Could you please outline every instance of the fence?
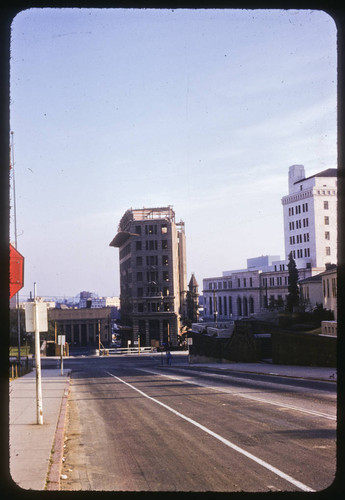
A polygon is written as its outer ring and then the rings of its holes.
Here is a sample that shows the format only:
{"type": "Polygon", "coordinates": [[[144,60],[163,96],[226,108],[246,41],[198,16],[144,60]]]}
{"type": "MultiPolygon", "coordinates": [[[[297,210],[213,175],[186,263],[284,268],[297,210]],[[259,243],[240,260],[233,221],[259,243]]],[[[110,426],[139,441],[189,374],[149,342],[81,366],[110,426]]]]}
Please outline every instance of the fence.
{"type": "Polygon", "coordinates": [[[27,358],[21,360],[20,364],[17,359],[10,359],[9,373],[9,377],[10,379],[14,379],[22,376],[32,371],[34,365],[34,361],[32,357],[25,357],[27,358]]]}
{"type": "Polygon", "coordinates": [[[153,352],[153,348],[149,347],[134,347],[130,348],[105,348],[98,350],[96,350],[96,354],[99,354],[100,356],[128,354],[135,354],[153,352]]]}

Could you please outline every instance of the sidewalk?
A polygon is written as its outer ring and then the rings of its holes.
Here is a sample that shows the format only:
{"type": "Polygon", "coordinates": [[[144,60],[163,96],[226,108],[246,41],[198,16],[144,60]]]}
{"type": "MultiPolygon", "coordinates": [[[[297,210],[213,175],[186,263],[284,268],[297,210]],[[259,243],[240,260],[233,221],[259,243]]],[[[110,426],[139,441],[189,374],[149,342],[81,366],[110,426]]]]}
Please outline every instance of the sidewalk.
{"type": "Polygon", "coordinates": [[[42,369],[43,425],[36,424],[36,372],[34,371],[10,382],[9,422],[10,426],[9,440],[10,444],[10,473],[13,480],[18,486],[24,489],[43,490],[46,485],[47,475],[51,460],[51,454],[63,401],[67,397],[69,385],[69,370],[65,370],[62,376],[60,369],[42,369]]]}
{"type": "MultiPolygon", "coordinates": [[[[209,367],[215,369],[230,371],[237,371],[245,373],[250,373],[272,375],[295,378],[336,382],[337,378],[337,372],[336,368],[328,367],[311,367],[301,366],[279,365],[261,362],[257,363],[250,363],[231,362],[227,363],[190,363],[189,367],[196,369],[199,367],[209,367]]],[[[177,362],[174,366],[178,366],[177,362]]]]}

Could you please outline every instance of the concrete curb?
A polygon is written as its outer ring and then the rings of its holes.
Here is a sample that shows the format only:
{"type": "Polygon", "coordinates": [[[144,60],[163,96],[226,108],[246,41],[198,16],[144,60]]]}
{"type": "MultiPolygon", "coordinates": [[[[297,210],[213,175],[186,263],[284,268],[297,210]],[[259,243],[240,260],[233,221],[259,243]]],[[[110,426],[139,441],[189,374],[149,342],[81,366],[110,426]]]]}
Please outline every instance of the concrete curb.
{"type": "Polygon", "coordinates": [[[60,490],[60,481],[62,466],[63,450],[66,418],[67,406],[70,384],[70,373],[67,379],[61,404],[59,416],[55,434],[54,442],[52,450],[51,459],[51,464],[48,471],[46,483],[46,490],[60,490]]]}

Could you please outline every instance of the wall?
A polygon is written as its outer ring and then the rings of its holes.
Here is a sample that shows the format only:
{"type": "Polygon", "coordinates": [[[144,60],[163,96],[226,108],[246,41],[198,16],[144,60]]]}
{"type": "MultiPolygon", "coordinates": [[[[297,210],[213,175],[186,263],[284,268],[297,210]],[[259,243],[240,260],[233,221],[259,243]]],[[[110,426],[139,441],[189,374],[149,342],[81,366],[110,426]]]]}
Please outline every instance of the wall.
{"type": "Polygon", "coordinates": [[[272,362],[275,364],[292,365],[309,366],[315,366],[336,367],[336,350],[337,342],[335,337],[331,337],[306,333],[281,331],[277,330],[272,333],[272,362]]]}

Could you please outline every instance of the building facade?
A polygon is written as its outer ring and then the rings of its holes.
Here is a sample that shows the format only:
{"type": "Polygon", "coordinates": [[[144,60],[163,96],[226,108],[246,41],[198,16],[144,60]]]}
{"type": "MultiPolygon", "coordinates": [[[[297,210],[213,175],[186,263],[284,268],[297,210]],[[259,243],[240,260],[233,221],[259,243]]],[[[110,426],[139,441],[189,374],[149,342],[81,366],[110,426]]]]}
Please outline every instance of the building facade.
{"type": "Polygon", "coordinates": [[[321,274],[322,281],[323,303],[323,308],[333,311],[334,315],[334,320],[337,321],[337,267],[332,267],[321,274]]]}
{"type": "Polygon", "coordinates": [[[180,318],[186,314],[187,275],[186,270],[186,243],[184,227],[184,222],[176,222],[174,210],[170,206],[158,208],[130,209],[125,212],[119,224],[118,231],[110,245],[119,249],[121,318],[123,324],[132,327],[133,341],[137,342],[140,335],[140,346],[150,346],[154,342],[177,344],[177,338],[180,327],[180,318]]]}
{"type": "Polygon", "coordinates": [[[97,348],[99,345],[99,337],[102,344],[106,347],[111,341],[111,308],[99,308],[95,309],[87,308],[82,309],[74,308],[68,308],[66,309],[52,309],[48,310],[48,320],[54,323],[57,335],[65,335],[67,343],[72,347],[93,347],[97,348]]]}
{"type": "MultiPolygon", "coordinates": [[[[316,300],[322,301],[321,288],[315,286],[318,281],[321,286],[321,278],[314,277],[329,268],[329,263],[337,263],[337,169],[328,169],[312,176],[306,178],[304,165],[291,165],[289,169],[289,194],[282,199],[284,222],[285,260],[280,260],[279,256],[264,256],[247,259],[247,268],[237,271],[225,271],[221,277],[203,279],[204,313],[204,321],[219,323],[259,314],[271,309],[284,308],[288,294],[289,276],[287,264],[290,252],[296,263],[303,300],[314,306],[316,300]]],[[[334,310],[334,294],[336,294],[336,281],[334,277],[330,278],[327,273],[322,279],[324,303],[327,308],[334,310]]]]}
{"type": "Polygon", "coordinates": [[[328,169],[310,177],[305,177],[304,165],[291,165],[289,169],[289,194],[282,198],[284,221],[285,255],[287,260],[291,251],[298,268],[316,268],[321,272],[325,267],[326,263],[337,263],[337,169],[328,169]]]}
{"type": "MultiPolygon", "coordinates": [[[[248,269],[233,271],[225,271],[221,277],[203,279],[204,313],[204,321],[216,323],[218,327],[227,322],[264,313],[271,309],[284,308],[288,294],[289,276],[286,264],[279,260],[274,261],[271,256],[263,256],[259,258],[247,259],[248,269]],[[252,264],[257,263],[257,268],[252,264]]],[[[299,269],[299,278],[303,279],[311,275],[312,269],[299,269]]]]}

